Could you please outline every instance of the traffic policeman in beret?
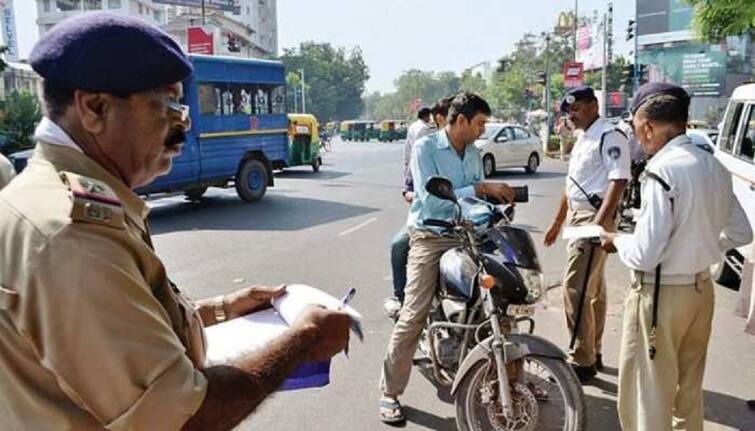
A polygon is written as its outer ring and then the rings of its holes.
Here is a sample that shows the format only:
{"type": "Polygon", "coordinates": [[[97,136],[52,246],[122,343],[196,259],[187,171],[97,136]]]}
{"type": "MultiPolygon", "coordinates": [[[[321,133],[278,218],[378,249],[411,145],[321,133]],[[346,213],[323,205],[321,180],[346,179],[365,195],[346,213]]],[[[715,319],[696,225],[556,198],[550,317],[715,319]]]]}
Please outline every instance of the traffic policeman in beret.
{"type": "Polygon", "coordinates": [[[618,408],[621,425],[624,431],[682,429],[694,431],[703,430],[703,375],[714,307],[714,292],[708,267],[721,260],[724,252],[751,242],[752,231],[742,207],[733,193],[731,174],[707,149],[694,145],[686,134],[690,98],[682,88],[670,84],[654,83],[640,87],[631,108],[633,129],[645,152],[651,156],[642,179],[642,205],[634,233],[630,235],[607,234],[602,244],[607,251],[617,251],[622,262],[632,270],[632,284],[626,295],[619,367],[619,393],[618,408]]]}
{"type": "Polygon", "coordinates": [[[107,13],[90,13],[61,22],[42,37],[31,53],[30,64],[43,77],[46,115],[36,130],[37,146],[27,168],[0,192],[0,265],[0,404],[4,406],[3,424],[12,429],[210,430],[231,428],[245,418],[301,362],[328,358],[346,346],[350,321],[346,314],[310,307],[286,333],[263,350],[221,364],[206,365],[203,327],[262,308],[284,290],[252,287],[216,299],[191,302],[172,284],[152,246],[147,219],[148,208],[132,190],[169,171],[172,159],[180,154],[185,132],[191,127],[187,107],[181,104],[182,81],[192,73],[192,64],[177,44],[162,30],[136,19],[107,13]]]}
{"type": "MultiPolygon", "coordinates": [[[[571,226],[599,224],[609,231],[615,230],[616,212],[627,182],[630,177],[630,153],[626,136],[612,124],[598,115],[598,102],[591,87],[579,87],[569,91],[561,103],[561,111],[567,114],[574,127],[582,130],[572,150],[565,187],[554,219],[545,235],[544,242],[547,247],[555,242],[564,224],[571,226]]],[[[563,279],[566,322],[571,337],[570,346],[570,361],[578,377],[583,383],[594,377],[603,366],[601,348],[606,312],[606,300],[604,267],[606,255],[600,247],[588,240],[571,240],[567,246],[567,263],[563,279]]]]}

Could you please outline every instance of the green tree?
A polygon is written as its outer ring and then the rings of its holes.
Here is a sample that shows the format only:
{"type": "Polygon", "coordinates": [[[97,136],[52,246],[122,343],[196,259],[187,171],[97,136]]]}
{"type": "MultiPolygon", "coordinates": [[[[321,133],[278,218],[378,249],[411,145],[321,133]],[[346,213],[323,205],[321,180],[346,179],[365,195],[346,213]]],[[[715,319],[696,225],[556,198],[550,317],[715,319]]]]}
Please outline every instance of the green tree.
{"type": "Polygon", "coordinates": [[[34,144],[32,137],[35,127],[42,117],[42,113],[41,108],[36,98],[31,94],[27,92],[18,93],[14,91],[7,98],[5,104],[5,113],[0,124],[0,133],[7,143],[2,149],[5,154],[27,149],[32,148],[34,144]]]}
{"type": "Polygon", "coordinates": [[[755,2],[751,0],[686,0],[688,4],[694,6],[695,13],[693,27],[698,35],[703,39],[712,42],[718,42],[727,36],[744,34],[755,30],[755,2]]]}
{"type": "MultiPolygon", "coordinates": [[[[304,42],[298,48],[284,49],[284,53],[280,58],[290,73],[288,77],[292,79],[291,73],[298,75],[301,68],[304,72],[307,111],[314,114],[320,121],[341,120],[356,118],[361,115],[364,106],[362,98],[366,82],[369,78],[368,68],[365,62],[360,49],[356,48],[348,51],[343,47],[336,48],[328,43],[304,42]]],[[[289,100],[289,107],[293,110],[293,100],[289,100]]],[[[289,89],[289,97],[294,93],[289,89]]],[[[289,85],[294,83],[289,79],[289,85]]]]}

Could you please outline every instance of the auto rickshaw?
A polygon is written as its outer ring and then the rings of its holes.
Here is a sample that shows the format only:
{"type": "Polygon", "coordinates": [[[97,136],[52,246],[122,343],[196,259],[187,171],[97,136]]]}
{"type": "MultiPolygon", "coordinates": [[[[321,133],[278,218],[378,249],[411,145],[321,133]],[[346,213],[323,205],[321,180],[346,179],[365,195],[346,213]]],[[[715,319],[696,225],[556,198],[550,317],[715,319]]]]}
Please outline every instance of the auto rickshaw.
{"type": "Polygon", "coordinates": [[[390,142],[399,139],[399,131],[397,127],[399,122],[395,120],[384,120],[380,122],[378,140],[382,142],[390,142]]]}
{"type": "Polygon", "coordinates": [[[317,120],[312,114],[288,114],[289,129],[289,154],[287,166],[311,165],[314,172],[318,172],[322,163],[320,152],[319,125],[317,120]]]}
{"type": "Polygon", "coordinates": [[[372,121],[368,121],[367,124],[366,131],[367,131],[365,140],[369,141],[373,139],[379,139],[380,133],[380,129],[378,123],[372,121]]]}
{"type": "Polygon", "coordinates": [[[367,122],[363,121],[356,121],[353,123],[352,140],[357,141],[363,141],[367,140],[367,122]]]}
{"type": "Polygon", "coordinates": [[[340,132],[341,140],[345,141],[349,141],[354,139],[354,127],[355,121],[351,120],[347,120],[340,123],[340,132]]]}
{"type": "Polygon", "coordinates": [[[408,130],[409,123],[406,121],[400,121],[397,126],[397,139],[401,140],[402,139],[406,139],[408,130]]]}

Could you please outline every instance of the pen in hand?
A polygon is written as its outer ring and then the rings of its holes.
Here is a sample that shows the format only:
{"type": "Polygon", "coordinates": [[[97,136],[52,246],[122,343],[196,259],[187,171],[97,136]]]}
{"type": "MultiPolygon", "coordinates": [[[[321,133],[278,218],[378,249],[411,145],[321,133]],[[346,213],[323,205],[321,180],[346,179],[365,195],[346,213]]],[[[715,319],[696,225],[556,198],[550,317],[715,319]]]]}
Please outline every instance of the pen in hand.
{"type": "MultiPolygon", "coordinates": [[[[352,286],[341,299],[339,305],[338,310],[341,310],[348,305],[348,303],[352,300],[356,293],[356,289],[352,286]]],[[[347,358],[348,358],[348,350],[349,346],[348,343],[344,349],[344,353],[347,358]]]]}

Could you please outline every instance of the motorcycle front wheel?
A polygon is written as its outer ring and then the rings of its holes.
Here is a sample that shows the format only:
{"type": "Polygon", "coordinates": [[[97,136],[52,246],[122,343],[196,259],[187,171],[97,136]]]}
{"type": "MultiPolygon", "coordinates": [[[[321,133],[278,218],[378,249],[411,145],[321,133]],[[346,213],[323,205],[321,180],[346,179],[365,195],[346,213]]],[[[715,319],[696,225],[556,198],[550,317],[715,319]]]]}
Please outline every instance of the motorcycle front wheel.
{"type": "Polygon", "coordinates": [[[510,431],[532,431],[536,430],[561,431],[586,431],[586,410],[582,389],[576,377],[564,360],[537,356],[527,356],[523,359],[523,378],[511,385],[511,392],[514,403],[512,417],[507,418],[503,415],[498,393],[498,383],[495,362],[486,358],[479,361],[473,365],[460,384],[455,398],[457,427],[459,431],[479,431],[483,430],[510,431]]]}

